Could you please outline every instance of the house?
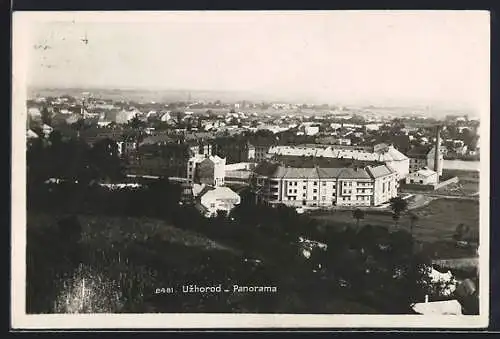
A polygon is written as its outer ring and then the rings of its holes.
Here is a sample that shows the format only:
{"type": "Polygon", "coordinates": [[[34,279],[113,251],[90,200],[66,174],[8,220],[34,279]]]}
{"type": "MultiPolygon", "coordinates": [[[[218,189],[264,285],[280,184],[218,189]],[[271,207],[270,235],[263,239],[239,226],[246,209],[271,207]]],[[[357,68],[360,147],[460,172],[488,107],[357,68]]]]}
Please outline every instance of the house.
{"type": "Polygon", "coordinates": [[[406,184],[434,185],[439,182],[439,177],[437,173],[438,172],[433,171],[426,167],[424,167],[415,172],[411,172],[406,178],[406,184]]]}
{"type": "Polygon", "coordinates": [[[367,131],[375,131],[379,130],[382,125],[383,124],[377,123],[372,123],[370,124],[366,124],[365,127],[367,131]]]}
{"type": "Polygon", "coordinates": [[[35,132],[30,129],[28,129],[26,133],[26,137],[29,141],[31,139],[36,139],[40,137],[35,133],[35,132]]]}
{"type": "Polygon", "coordinates": [[[227,187],[215,187],[205,186],[199,194],[196,205],[197,205],[199,210],[203,213],[205,217],[213,217],[217,216],[218,211],[225,211],[228,215],[235,206],[240,204],[241,200],[240,196],[229,188],[227,187]]]}
{"type": "Polygon", "coordinates": [[[127,155],[136,150],[137,150],[138,146],[138,141],[136,137],[130,136],[124,136],[121,140],[117,142],[119,156],[123,156],[127,155]]]}
{"type": "Polygon", "coordinates": [[[29,108],[28,109],[28,115],[33,118],[39,118],[41,117],[41,113],[39,108],[37,107],[31,107],[29,108]]]}
{"type": "Polygon", "coordinates": [[[161,114],[161,116],[160,120],[163,122],[168,122],[172,120],[171,112],[169,111],[166,112],[161,114]]]}
{"type": "Polygon", "coordinates": [[[118,124],[125,124],[127,123],[138,115],[138,112],[136,111],[128,111],[122,110],[116,114],[115,121],[118,124]]]}
{"type": "Polygon", "coordinates": [[[304,130],[305,135],[311,136],[315,135],[319,133],[319,126],[306,126],[305,125],[304,130]]]}
{"type": "Polygon", "coordinates": [[[52,127],[46,124],[43,124],[42,128],[43,134],[44,134],[46,138],[47,137],[52,133],[53,129],[52,127]]]}
{"type": "Polygon", "coordinates": [[[189,182],[197,183],[216,186],[220,186],[224,185],[226,159],[218,156],[205,155],[201,154],[196,154],[188,160],[186,177],[189,182]]]}
{"type": "Polygon", "coordinates": [[[339,138],[338,141],[337,141],[339,145],[348,146],[352,145],[351,144],[351,139],[347,138],[339,138]]]}
{"type": "Polygon", "coordinates": [[[109,121],[105,121],[101,120],[97,122],[97,126],[100,127],[106,127],[108,126],[113,122],[109,121]]]}

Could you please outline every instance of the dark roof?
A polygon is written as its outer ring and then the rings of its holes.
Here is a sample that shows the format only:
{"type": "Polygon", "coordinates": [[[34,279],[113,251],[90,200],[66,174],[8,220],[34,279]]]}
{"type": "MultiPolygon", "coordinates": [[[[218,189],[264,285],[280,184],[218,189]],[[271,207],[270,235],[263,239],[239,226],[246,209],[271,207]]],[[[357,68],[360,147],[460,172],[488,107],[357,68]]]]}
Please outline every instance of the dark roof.
{"type": "Polygon", "coordinates": [[[270,146],[276,144],[276,139],[272,137],[268,137],[258,136],[256,137],[250,138],[249,143],[254,146],[270,146]]]}
{"type": "Polygon", "coordinates": [[[407,155],[411,158],[426,158],[427,155],[432,148],[434,146],[430,145],[427,145],[423,146],[416,146],[409,150],[407,155]]]}
{"type": "Polygon", "coordinates": [[[273,176],[274,174],[280,166],[279,163],[263,161],[265,162],[260,162],[255,169],[254,172],[255,173],[259,175],[268,176],[273,176]]]}
{"type": "Polygon", "coordinates": [[[367,172],[364,168],[343,168],[338,175],[338,178],[345,179],[371,179],[370,175],[367,172]]]}
{"type": "Polygon", "coordinates": [[[141,145],[162,144],[175,142],[174,141],[171,137],[167,136],[169,135],[160,134],[159,135],[155,135],[147,136],[141,143],[141,145]]]}
{"type": "Polygon", "coordinates": [[[255,170],[256,174],[270,177],[290,179],[291,178],[328,178],[351,179],[369,179],[381,177],[395,173],[394,171],[385,165],[370,166],[364,167],[320,167],[316,166],[310,167],[288,167],[276,162],[261,162],[255,170]]]}

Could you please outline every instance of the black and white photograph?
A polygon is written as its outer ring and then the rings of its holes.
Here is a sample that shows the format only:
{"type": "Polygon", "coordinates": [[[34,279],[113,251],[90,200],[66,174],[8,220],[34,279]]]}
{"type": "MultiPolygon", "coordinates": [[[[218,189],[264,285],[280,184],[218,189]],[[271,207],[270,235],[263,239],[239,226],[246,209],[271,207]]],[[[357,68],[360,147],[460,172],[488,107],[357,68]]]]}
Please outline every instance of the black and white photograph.
{"type": "Polygon", "coordinates": [[[488,326],[489,288],[490,16],[486,11],[357,11],[18,12],[13,14],[12,209],[12,327],[23,328],[396,328],[405,327],[475,328],[488,326]]]}

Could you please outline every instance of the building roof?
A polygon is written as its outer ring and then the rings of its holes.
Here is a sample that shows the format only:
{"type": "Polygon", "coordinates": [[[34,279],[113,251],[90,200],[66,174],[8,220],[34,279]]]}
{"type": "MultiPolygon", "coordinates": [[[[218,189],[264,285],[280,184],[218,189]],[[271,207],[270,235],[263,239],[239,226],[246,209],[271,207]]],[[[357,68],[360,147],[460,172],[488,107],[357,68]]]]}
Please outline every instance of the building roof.
{"type": "Polygon", "coordinates": [[[39,137],[35,132],[30,129],[28,129],[26,133],[26,135],[28,139],[35,138],[39,138],[39,137]]]}
{"type": "Polygon", "coordinates": [[[462,307],[460,303],[456,300],[447,300],[445,301],[441,301],[422,303],[417,303],[412,307],[415,312],[420,314],[427,315],[462,315],[462,307]]]}
{"type": "Polygon", "coordinates": [[[377,153],[381,155],[382,156],[381,160],[384,161],[400,161],[408,159],[405,155],[392,146],[391,147],[390,145],[385,148],[380,149],[377,153]]]}
{"type": "Polygon", "coordinates": [[[411,174],[413,174],[417,176],[428,177],[436,174],[436,172],[428,168],[425,167],[421,169],[411,174]]]}
{"type": "Polygon", "coordinates": [[[206,186],[200,193],[200,197],[207,199],[232,199],[239,198],[239,195],[228,187],[210,187],[206,186]]]}
{"type": "Polygon", "coordinates": [[[384,162],[393,161],[402,161],[407,159],[407,157],[392,146],[385,145],[377,148],[377,150],[360,149],[360,147],[339,147],[335,145],[325,147],[325,145],[302,145],[298,146],[278,146],[272,147],[269,151],[270,154],[285,156],[309,156],[329,158],[351,159],[369,161],[380,161],[384,162]]]}
{"type": "Polygon", "coordinates": [[[361,160],[349,158],[320,157],[308,156],[310,157],[302,156],[273,156],[274,160],[286,166],[293,167],[306,167],[310,168],[315,167],[327,168],[358,167],[365,167],[369,165],[378,165],[383,163],[376,160],[361,160]]]}
{"type": "Polygon", "coordinates": [[[291,178],[295,179],[310,178],[319,178],[318,172],[316,168],[293,168],[289,167],[291,168],[283,168],[284,170],[284,174],[280,177],[287,179],[291,178]]]}
{"type": "Polygon", "coordinates": [[[156,144],[160,144],[171,143],[175,141],[170,137],[168,135],[162,134],[157,134],[159,135],[155,135],[147,136],[141,143],[141,145],[156,144]]]}
{"type": "Polygon", "coordinates": [[[209,156],[202,154],[195,154],[194,156],[189,159],[198,163],[205,161],[210,161],[214,163],[214,164],[219,163],[225,161],[225,158],[222,158],[216,155],[209,155],[209,156]]]}
{"type": "Polygon", "coordinates": [[[278,169],[279,168],[281,167],[280,164],[273,162],[264,161],[259,163],[256,167],[254,171],[255,174],[269,177],[274,176],[274,175],[278,169]]]}
{"type": "Polygon", "coordinates": [[[359,168],[343,168],[340,173],[339,172],[338,178],[343,179],[371,179],[370,175],[369,175],[365,169],[359,168]]]}
{"type": "Polygon", "coordinates": [[[282,164],[269,162],[262,162],[257,167],[254,172],[259,175],[276,178],[291,179],[331,178],[348,179],[369,179],[381,177],[395,173],[392,169],[385,165],[369,166],[356,166],[346,167],[342,166],[336,167],[321,167],[317,166],[305,167],[288,167],[282,164]]]}
{"type": "Polygon", "coordinates": [[[415,158],[426,158],[428,153],[430,152],[433,146],[434,145],[426,145],[424,146],[418,146],[414,147],[408,151],[408,157],[415,158]]]}
{"type": "Polygon", "coordinates": [[[372,167],[371,166],[367,167],[367,171],[371,177],[376,178],[383,177],[391,174],[395,172],[392,169],[385,165],[381,165],[372,167]]]}

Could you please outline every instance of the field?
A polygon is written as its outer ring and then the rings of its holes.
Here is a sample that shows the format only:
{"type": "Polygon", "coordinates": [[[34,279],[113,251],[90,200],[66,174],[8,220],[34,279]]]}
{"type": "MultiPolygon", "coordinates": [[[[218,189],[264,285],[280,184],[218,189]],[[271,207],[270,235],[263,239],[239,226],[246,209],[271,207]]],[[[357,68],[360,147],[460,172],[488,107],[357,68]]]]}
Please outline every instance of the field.
{"type": "Polygon", "coordinates": [[[476,194],[479,190],[479,171],[455,170],[447,169],[443,171],[443,177],[450,178],[455,176],[459,178],[459,182],[456,184],[451,184],[447,186],[437,190],[436,193],[440,194],[461,196],[462,195],[468,196],[476,194]]]}
{"type": "MultiPolygon", "coordinates": [[[[413,228],[413,233],[417,240],[430,244],[437,244],[445,242],[450,242],[457,226],[461,223],[469,226],[476,238],[479,236],[479,202],[471,200],[445,199],[435,199],[425,206],[412,210],[418,217],[413,228]]],[[[354,226],[356,223],[352,216],[352,211],[335,210],[330,212],[320,212],[312,215],[316,220],[336,222],[333,225],[350,225],[354,226]]],[[[367,211],[363,220],[361,220],[361,225],[369,224],[386,226],[395,229],[396,227],[390,212],[382,211],[367,211]]],[[[401,217],[398,227],[410,231],[410,217],[406,214],[401,217]]],[[[454,256],[464,254],[461,250],[454,254],[449,249],[441,255],[447,255],[454,256]]]]}
{"type": "Polygon", "coordinates": [[[324,302],[324,296],[336,292],[329,284],[324,291],[318,285],[313,289],[308,288],[308,280],[302,277],[303,288],[293,277],[276,273],[274,266],[269,267],[265,261],[260,267],[246,261],[240,250],[212,240],[202,234],[174,227],[161,219],[78,215],[78,221],[82,228],[78,243],[69,246],[79,249],[72,253],[64,244],[72,241],[56,235],[54,230],[61,216],[52,216],[42,213],[28,213],[27,288],[27,313],[80,313],[92,311],[98,313],[157,313],[183,312],[194,313],[228,312],[303,313],[378,313],[371,307],[337,295],[324,302]],[[178,293],[183,284],[209,285],[220,283],[226,286],[260,284],[264,283],[277,286],[284,293],[262,294],[217,293],[207,297],[196,294],[178,293]],[[155,295],[155,288],[172,287],[176,289],[176,294],[155,295]],[[79,297],[85,289],[85,298],[79,297]],[[84,280],[86,288],[81,287],[84,280]]]}

